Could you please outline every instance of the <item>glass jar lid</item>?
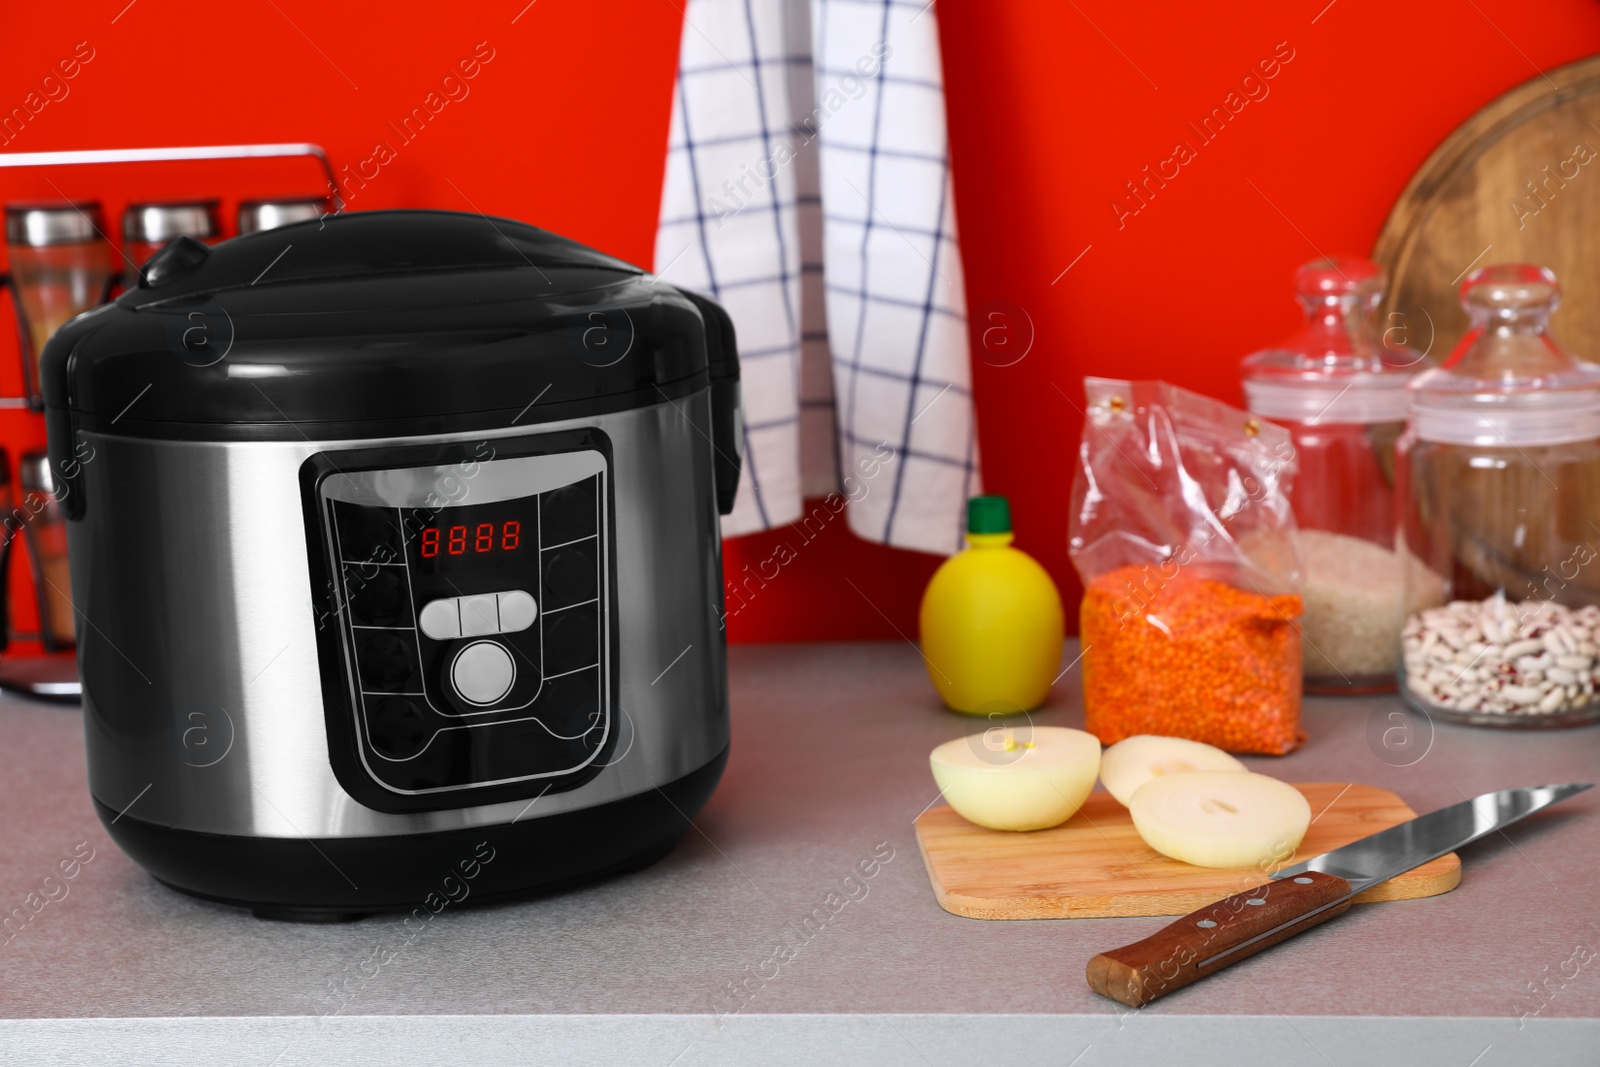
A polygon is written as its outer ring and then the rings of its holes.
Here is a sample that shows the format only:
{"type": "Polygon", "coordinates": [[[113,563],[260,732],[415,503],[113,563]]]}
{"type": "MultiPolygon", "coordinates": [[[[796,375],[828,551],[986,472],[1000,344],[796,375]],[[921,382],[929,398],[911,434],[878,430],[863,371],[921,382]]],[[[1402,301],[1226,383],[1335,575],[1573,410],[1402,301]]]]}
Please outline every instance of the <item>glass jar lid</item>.
{"type": "Polygon", "coordinates": [[[1487,446],[1533,446],[1552,445],[1600,437],[1600,366],[1581,361],[1559,347],[1549,333],[1549,319],[1559,304],[1561,292],[1556,276],[1548,268],[1527,264],[1499,264],[1476,270],[1461,286],[1461,302],[1469,317],[1470,329],[1443,365],[1418,375],[1409,388],[1410,416],[1418,438],[1430,441],[1487,446]]]}
{"type": "Polygon", "coordinates": [[[1389,350],[1375,340],[1366,324],[1383,295],[1386,279],[1376,263],[1356,257],[1329,257],[1304,264],[1295,273],[1296,296],[1306,314],[1305,326],[1292,336],[1243,360],[1245,394],[1251,411],[1266,418],[1315,423],[1364,423],[1402,421],[1406,416],[1406,388],[1422,359],[1407,349],[1389,350]]]}

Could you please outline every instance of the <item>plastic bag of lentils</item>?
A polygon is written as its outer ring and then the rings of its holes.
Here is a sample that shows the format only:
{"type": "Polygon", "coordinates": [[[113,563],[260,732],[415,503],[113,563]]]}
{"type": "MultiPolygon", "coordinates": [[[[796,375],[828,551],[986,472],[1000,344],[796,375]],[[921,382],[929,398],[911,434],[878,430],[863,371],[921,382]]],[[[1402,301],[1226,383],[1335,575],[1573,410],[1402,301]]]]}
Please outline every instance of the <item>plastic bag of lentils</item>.
{"type": "Polygon", "coordinates": [[[1088,405],[1072,499],[1070,554],[1086,588],[1081,608],[1082,669],[1087,729],[1107,745],[1137,733],[1182,736],[1238,753],[1285,754],[1301,743],[1301,577],[1294,547],[1295,526],[1285,492],[1296,465],[1288,433],[1239,409],[1162,382],[1087,378],[1085,383],[1088,405]]]}

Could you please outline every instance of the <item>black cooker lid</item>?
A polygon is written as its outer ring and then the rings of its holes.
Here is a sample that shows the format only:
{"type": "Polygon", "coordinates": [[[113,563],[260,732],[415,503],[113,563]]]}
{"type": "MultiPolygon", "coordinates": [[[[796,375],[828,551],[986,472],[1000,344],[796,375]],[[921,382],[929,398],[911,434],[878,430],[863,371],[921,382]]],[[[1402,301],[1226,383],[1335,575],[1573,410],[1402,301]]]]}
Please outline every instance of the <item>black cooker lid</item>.
{"type": "Polygon", "coordinates": [[[214,439],[323,439],[474,431],[579,417],[661,402],[738,375],[731,328],[720,308],[583,245],[516,221],[441,211],[378,211],[343,214],[243,236],[210,248],[185,238],[170,244],[147,265],[137,287],[66,325],[47,343],[42,360],[43,395],[51,422],[131,436],[214,439]]]}

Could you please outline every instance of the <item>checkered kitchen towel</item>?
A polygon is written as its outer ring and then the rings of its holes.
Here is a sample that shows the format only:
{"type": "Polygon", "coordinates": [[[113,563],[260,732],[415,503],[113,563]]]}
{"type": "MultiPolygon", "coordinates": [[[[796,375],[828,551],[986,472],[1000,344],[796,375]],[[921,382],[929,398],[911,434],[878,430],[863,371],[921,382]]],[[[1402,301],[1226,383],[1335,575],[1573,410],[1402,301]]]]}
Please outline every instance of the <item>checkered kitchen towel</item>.
{"type": "Polygon", "coordinates": [[[794,521],[802,512],[802,497],[844,492],[852,530],[868,540],[939,553],[960,548],[965,499],[980,492],[961,266],[954,222],[935,11],[921,0],[688,0],[656,250],[656,270],[667,281],[706,293],[728,308],[738,333],[746,422],[744,474],[735,511],[723,521],[729,536],[794,521]]]}

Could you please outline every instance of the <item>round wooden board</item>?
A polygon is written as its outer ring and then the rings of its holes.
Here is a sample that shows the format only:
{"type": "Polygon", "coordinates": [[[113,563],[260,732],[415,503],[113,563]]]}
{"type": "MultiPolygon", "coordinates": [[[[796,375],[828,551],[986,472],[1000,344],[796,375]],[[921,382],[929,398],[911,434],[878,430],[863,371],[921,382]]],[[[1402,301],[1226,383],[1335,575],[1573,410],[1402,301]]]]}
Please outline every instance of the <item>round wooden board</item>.
{"type": "Polygon", "coordinates": [[[1537,77],[1487,105],[1448,137],[1417,172],[1395,206],[1377,242],[1373,258],[1387,268],[1392,282],[1380,315],[1388,337],[1443,360],[1468,328],[1457,294],[1460,282],[1472,269],[1495,262],[1533,262],[1555,270],[1563,286],[1564,302],[1553,320],[1553,331],[1561,345],[1584,359],[1600,359],[1600,258],[1594,251],[1600,232],[1600,57],[1592,57],[1537,77]]]}

